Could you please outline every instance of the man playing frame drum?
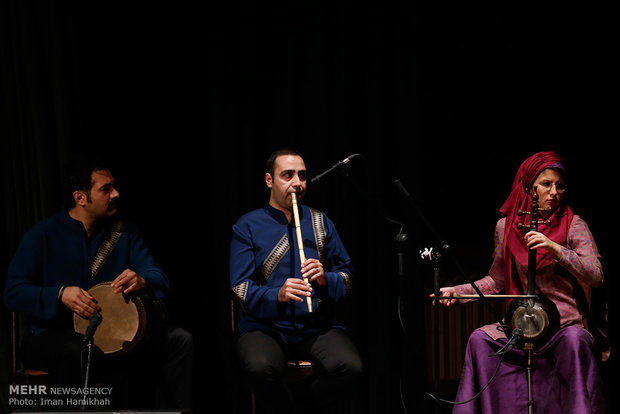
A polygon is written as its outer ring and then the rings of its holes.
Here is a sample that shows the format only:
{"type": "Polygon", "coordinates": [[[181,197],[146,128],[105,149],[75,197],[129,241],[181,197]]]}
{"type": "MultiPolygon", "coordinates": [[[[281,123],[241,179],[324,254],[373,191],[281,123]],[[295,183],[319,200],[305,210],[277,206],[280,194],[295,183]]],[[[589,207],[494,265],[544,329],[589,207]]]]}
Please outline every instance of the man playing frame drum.
{"type": "MultiPolygon", "coordinates": [[[[29,368],[50,372],[58,386],[80,387],[84,383],[84,336],[74,331],[73,320],[75,314],[87,320],[103,310],[88,290],[101,282],[111,282],[109,288],[116,295],[150,294],[155,301],[162,298],[169,286],[168,278],[150,253],[144,241],[134,227],[120,219],[118,212],[119,193],[116,189],[114,178],[106,164],[86,160],[73,163],[66,177],[65,206],[59,213],[35,225],[24,237],[8,269],[4,297],[7,308],[27,315],[28,325],[21,349],[24,364],[29,368]]],[[[129,382],[128,405],[143,408],[154,406],[161,408],[192,408],[192,375],[193,341],[191,334],[182,329],[169,326],[163,321],[162,334],[143,344],[134,352],[112,359],[107,357],[95,346],[92,353],[91,384],[101,381],[107,384],[118,385],[114,390],[123,390],[129,382]],[[140,386],[151,396],[155,394],[148,380],[154,378],[162,391],[156,394],[167,397],[166,401],[153,402],[133,396],[140,395],[140,386]]]]}

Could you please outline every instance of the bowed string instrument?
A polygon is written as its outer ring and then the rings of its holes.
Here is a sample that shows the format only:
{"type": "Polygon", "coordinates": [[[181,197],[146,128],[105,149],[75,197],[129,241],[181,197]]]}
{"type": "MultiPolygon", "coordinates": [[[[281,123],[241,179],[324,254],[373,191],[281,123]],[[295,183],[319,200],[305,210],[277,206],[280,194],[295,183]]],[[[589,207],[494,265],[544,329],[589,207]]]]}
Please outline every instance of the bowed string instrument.
{"type": "MultiPolygon", "coordinates": [[[[510,329],[520,328],[523,332],[523,340],[527,347],[532,347],[536,344],[542,344],[559,329],[559,313],[554,303],[545,296],[536,293],[536,265],[537,249],[529,248],[528,256],[527,293],[526,297],[514,299],[509,305],[505,320],[510,329]]],[[[541,220],[536,187],[533,189],[531,211],[517,210],[517,216],[530,216],[529,224],[521,223],[516,224],[519,229],[524,229],[526,233],[530,231],[538,231],[538,224],[550,224],[549,220],[541,220]]]]}
{"type": "MultiPolygon", "coordinates": [[[[507,337],[511,337],[511,332],[520,329],[523,333],[522,338],[523,344],[522,348],[527,354],[527,365],[526,369],[528,389],[528,413],[532,414],[533,406],[532,381],[532,361],[534,346],[543,344],[560,328],[560,317],[556,305],[546,296],[536,293],[536,263],[537,249],[529,248],[528,253],[528,276],[527,283],[528,297],[516,299],[511,302],[504,320],[508,327],[507,337]]],[[[534,187],[532,197],[532,206],[530,212],[520,210],[516,211],[519,216],[530,216],[529,224],[518,223],[516,227],[529,231],[538,231],[538,224],[550,224],[550,220],[541,220],[536,187],[534,187]]]]}
{"type": "MultiPolygon", "coordinates": [[[[517,338],[517,335],[513,336],[513,332],[519,331],[517,343],[523,343],[522,348],[527,352],[528,408],[530,414],[533,408],[532,391],[532,353],[535,346],[542,346],[553,334],[559,330],[560,318],[556,305],[544,295],[536,293],[536,262],[537,250],[529,247],[528,255],[527,294],[502,294],[484,295],[485,298],[504,299],[511,299],[508,309],[504,318],[507,338],[517,338]]],[[[517,216],[524,216],[524,223],[518,223],[516,227],[526,231],[538,231],[538,224],[550,224],[550,220],[541,220],[540,215],[537,190],[535,186],[531,196],[532,202],[531,211],[517,210],[517,216]],[[527,215],[530,217],[529,224],[525,224],[527,215]]],[[[464,294],[441,297],[435,299],[475,299],[480,298],[482,294],[464,294]]],[[[499,355],[502,351],[495,354],[499,355]]]]}
{"type": "MultiPolygon", "coordinates": [[[[513,329],[520,328],[523,332],[523,342],[534,344],[543,344],[549,336],[559,330],[559,313],[554,303],[543,295],[536,293],[536,259],[537,253],[536,249],[528,249],[528,286],[526,294],[498,294],[484,295],[484,298],[499,299],[511,299],[508,310],[504,319],[507,325],[507,335],[509,338],[513,329]]],[[[517,216],[530,216],[529,224],[518,223],[517,227],[526,231],[538,231],[538,224],[550,224],[550,220],[541,220],[538,201],[538,195],[534,186],[531,211],[517,210],[517,216]]],[[[457,295],[440,296],[436,299],[480,299],[482,294],[461,294],[457,295]]]]}

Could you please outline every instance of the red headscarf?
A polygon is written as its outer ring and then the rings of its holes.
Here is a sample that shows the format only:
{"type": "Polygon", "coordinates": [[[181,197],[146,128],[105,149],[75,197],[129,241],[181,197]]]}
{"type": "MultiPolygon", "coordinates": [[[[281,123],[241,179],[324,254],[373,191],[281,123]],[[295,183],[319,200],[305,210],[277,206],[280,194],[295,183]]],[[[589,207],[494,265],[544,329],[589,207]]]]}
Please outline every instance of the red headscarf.
{"type": "MultiPolygon", "coordinates": [[[[535,153],[522,163],[514,179],[510,195],[499,211],[506,219],[504,239],[504,257],[506,270],[505,290],[507,294],[521,294],[526,292],[519,292],[512,277],[512,268],[513,258],[524,267],[528,265],[528,248],[523,236],[527,231],[517,227],[518,222],[523,222],[523,217],[517,216],[517,210],[531,211],[532,200],[529,191],[540,173],[546,168],[557,168],[565,172],[563,160],[552,151],[535,153]]],[[[548,219],[552,222],[548,225],[539,224],[538,230],[553,241],[561,245],[565,245],[569,227],[573,217],[573,211],[567,205],[560,205],[548,219]]],[[[553,255],[544,248],[538,248],[537,253],[537,270],[552,263],[554,259],[553,255]]],[[[528,219],[525,224],[530,224],[528,219]]]]}

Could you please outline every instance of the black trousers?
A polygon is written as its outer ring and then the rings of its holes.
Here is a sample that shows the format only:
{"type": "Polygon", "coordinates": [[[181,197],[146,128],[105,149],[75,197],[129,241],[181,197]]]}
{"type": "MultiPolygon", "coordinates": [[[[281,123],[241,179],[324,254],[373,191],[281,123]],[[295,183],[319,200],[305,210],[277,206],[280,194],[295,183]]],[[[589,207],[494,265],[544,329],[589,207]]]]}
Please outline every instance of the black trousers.
{"type": "Polygon", "coordinates": [[[362,363],[356,348],[346,333],[339,329],[331,329],[295,344],[286,343],[280,338],[261,331],[254,331],[241,335],[237,342],[237,350],[241,365],[260,406],[264,406],[268,412],[294,414],[299,407],[311,405],[315,408],[331,407],[337,399],[341,399],[346,392],[359,378],[362,372],[362,363]],[[318,363],[320,367],[319,374],[312,381],[303,394],[305,401],[295,400],[284,380],[286,364],[289,359],[303,359],[318,363]]]}
{"type": "MultiPolygon", "coordinates": [[[[157,339],[153,338],[130,354],[116,357],[105,356],[94,344],[91,349],[91,361],[89,379],[90,386],[99,383],[112,384],[115,389],[115,408],[193,408],[193,379],[194,347],[192,334],[181,328],[168,326],[157,339]]],[[[46,371],[53,375],[59,386],[78,387],[84,386],[87,350],[82,335],[68,329],[51,329],[39,334],[28,334],[24,339],[22,349],[22,359],[28,368],[46,371]]]]}

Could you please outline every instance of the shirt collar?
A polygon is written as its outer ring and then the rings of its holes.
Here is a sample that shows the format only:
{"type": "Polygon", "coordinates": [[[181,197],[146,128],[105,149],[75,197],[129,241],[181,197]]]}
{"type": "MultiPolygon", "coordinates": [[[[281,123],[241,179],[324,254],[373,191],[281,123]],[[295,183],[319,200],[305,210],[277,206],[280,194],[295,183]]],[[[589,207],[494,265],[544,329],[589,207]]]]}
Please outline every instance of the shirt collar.
{"type": "MultiPolygon", "coordinates": [[[[269,215],[277,221],[283,224],[289,224],[284,213],[280,210],[275,208],[272,206],[267,202],[264,207],[264,208],[269,215]]],[[[299,205],[299,209],[298,207],[300,219],[303,217],[303,209],[301,205],[299,205]]],[[[294,221],[295,220],[291,220],[291,225],[294,221]]]]}
{"type": "MultiPolygon", "coordinates": [[[[76,231],[78,231],[86,237],[88,237],[86,230],[82,222],[70,216],[69,211],[63,208],[60,213],[64,220],[70,227],[76,231]]],[[[96,227],[95,231],[91,239],[96,238],[100,234],[105,227],[105,223],[99,223],[96,227]]]]}

